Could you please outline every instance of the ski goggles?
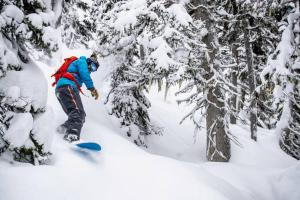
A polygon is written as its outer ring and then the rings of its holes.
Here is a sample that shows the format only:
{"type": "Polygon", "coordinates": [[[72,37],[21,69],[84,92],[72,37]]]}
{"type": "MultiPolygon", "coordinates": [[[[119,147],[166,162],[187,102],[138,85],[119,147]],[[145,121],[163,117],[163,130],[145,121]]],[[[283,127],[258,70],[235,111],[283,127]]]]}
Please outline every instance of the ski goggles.
{"type": "Polygon", "coordinates": [[[97,71],[98,67],[97,64],[96,64],[93,62],[91,62],[90,67],[91,71],[93,72],[97,71]]]}
{"type": "Polygon", "coordinates": [[[99,66],[98,62],[93,60],[94,59],[88,58],[87,61],[89,66],[89,70],[92,72],[98,71],[97,70],[99,66]]]}

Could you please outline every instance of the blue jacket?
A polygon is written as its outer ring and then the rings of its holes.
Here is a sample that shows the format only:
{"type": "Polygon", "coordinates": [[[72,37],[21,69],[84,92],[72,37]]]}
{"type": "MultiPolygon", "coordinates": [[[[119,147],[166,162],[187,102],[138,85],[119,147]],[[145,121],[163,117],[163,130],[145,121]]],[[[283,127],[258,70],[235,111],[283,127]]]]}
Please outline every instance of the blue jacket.
{"type": "MultiPolygon", "coordinates": [[[[87,59],[85,56],[81,56],[80,58],[72,62],[69,66],[67,72],[73,73],[74,76],[77,82],[80,86],[81,87],[83,83],[84,83],[89,90],[94,88],[93,82],[91,78],[89,69],[88,68],[87,59]]],[[[57,88],[67,85],[71,85],[74,89],[78,91],[78,89],[75,83],[72,81],[68,79],[64,78],[60,78],[57,83],[56,85],[56,89],[57,88]]]]}

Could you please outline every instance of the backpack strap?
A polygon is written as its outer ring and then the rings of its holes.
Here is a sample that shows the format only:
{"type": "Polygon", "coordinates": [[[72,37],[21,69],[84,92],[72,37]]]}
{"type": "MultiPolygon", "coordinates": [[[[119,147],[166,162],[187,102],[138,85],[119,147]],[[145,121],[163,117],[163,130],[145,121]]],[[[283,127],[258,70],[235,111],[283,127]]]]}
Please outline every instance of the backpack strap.
{"type": "Polygon", "coordinates": [[[52,83],[52,87],[54,87],[57,83],[60,78],[65,78],[70,80],[74,82],[75,83],[77,88],[80,92],[82,94],[85,96],[86,96],[81,89],[80,85],[78,83],[73,74],[78,74],[77,72],[71,73],[72,72],[67,72],[67,70],[70,64],[74,61],[78,59],[77,57],[73,56],[70,57],[65,59],[64,58],[64,63],[62,65],[51,77],[55,77],[55,81],[52,83]]]}
{"type": "Polygon", "coordinates": [[[69,72],[64,73],[61,77],[61,78],[65,78],[70,80],[74,82],[75,83],[77,88],[80,92],[82,94],[85,96],[86,96],[83,92],[80,86],[76,80],[73,74],[69,72]]]}

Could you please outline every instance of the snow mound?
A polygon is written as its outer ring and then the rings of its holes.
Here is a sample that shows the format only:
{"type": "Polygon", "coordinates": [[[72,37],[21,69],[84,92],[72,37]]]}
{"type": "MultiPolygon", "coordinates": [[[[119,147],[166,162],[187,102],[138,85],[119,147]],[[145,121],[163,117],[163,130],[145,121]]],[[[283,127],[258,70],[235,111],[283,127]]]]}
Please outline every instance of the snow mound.
{"type": "Polygon", "coordinates": [[[51,151],[51,146],[53,141],[54,133],[53,135],[54,119],[54,115],[53,110],[52,108],[48,106],[45,112],[40,114],[37,116],[35,116],[32,133],[33,133],[35,138],[39,143],[39,144],[43,144],[44,150],[46,152],[51,151]]]}
{"type": "Polygon", "coordinates": [[[25,110],[28,111],[32,108],[34,112],[35,111],[45,108],[47,101],[47,83],[41,71],[37,67],[34,63],[24,65],[24,70],[18,71],[8,71],[6,76],[0,79],[0,92],[4,92],[6,96],[11,96],[14,92],[13,97],[17,94],[25,100],[27,105],[25,110]],[[5,88],[9,88],[8,90],[5,88]]]}
{"type": "Polygon", "coordinates": [[[11,122],[10,128],[7,131],[4,136],[4,140],[5,139],[8,141],[10,141],[10,145],[13,147],[20,147],[24,145],[26,141],[29,137],[30,132],[33,124],[33,119],[31,114],[29,113],[18,113],[16,114],[15,114],[11,122]]]}

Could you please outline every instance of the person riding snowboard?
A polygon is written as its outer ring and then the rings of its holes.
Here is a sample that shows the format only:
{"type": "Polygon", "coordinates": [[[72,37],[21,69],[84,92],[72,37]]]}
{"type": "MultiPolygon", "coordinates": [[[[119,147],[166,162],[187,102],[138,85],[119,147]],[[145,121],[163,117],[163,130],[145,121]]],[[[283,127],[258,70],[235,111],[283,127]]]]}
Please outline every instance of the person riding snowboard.
{"type": "Polygon", "coordinates": [[[54,75],[56,80],[53,84],[53,87],[56,83],[56,88],[55,90],[56,96],[64,111],[68,116],[68,120],[58,127],[57,130],[59,133],[64,134],[64,139],[70,142],[77,141],[80,139],[81,130],[85,121],[85,117],[86,115],[82,103],[79,92],[82,93],[81,88],[83,82],[91,93],[92,97],[95,97],[96,101],[100,96],[95,88],[92,80],[90,74],[91,72],[95,72],[98,68],[99,64],[97,60],[96,54],[93,53],[89,58],[82,56],[80,58],[72,57],[65,59],[65,62],[60,68],[54,75]]]}

